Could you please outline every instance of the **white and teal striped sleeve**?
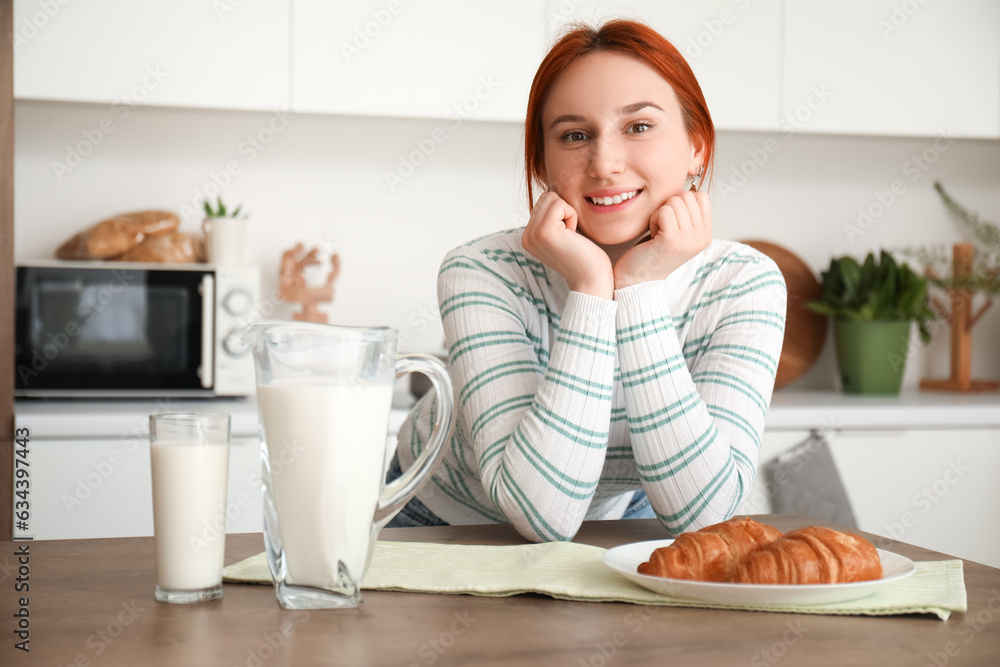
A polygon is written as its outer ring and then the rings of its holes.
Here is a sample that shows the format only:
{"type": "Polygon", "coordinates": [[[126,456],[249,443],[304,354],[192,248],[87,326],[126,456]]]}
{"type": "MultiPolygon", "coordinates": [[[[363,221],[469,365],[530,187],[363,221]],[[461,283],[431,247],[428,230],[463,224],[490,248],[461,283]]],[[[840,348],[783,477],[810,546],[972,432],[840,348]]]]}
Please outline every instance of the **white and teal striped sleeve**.
{"type": "Polygon", "coordinates": [[[456,397],[456,407],[463,431],[471,441],[484,489],[499,510],[524,537],[535,541],[572,540],[590,505],[603,465],[609,433],[615,354],[614,335],[616,305],[613,301],[571,292],[561,313],[553,313],[528,275],[545,282],[543,265],[517,251],[515,260],[526,275],[464,248],[449,254],[442,265],[438,284],[439,300],[456,397]],[[546,320],[558,322],[552,342],[546,320]]]}
{"type": "Polygon", "coordinates": [[[721,288],[704,293],[687,313],[668,313],[669,282],[665,281],[642,283],[615,292],[618,303],[618,347],[630,437],[640,479],[659,520],[674,535],[729,519],[752,487],[765,419],[773,387],[784,330],[786,290],[782,276],[771,260],[763,257],[750,265],[729,264],[718,270],[735,272],[719,282],[721,288]],[[674,323],[684,317],[705,318],[712,326],[682,347],[674,323]]]}

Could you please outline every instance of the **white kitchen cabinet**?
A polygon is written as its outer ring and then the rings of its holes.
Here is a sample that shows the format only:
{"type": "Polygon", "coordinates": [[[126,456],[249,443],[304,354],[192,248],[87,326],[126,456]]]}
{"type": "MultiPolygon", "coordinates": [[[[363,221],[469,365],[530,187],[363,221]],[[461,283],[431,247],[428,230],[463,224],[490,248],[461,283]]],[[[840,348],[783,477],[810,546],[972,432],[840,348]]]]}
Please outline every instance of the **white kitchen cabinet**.
{"type": "MultiPolygon", "coordinates": [[[[149,442],[147,437],[126,437],[116,440],[30,440],[30,516],[26,530],[15,530],[15,538],[29,536],[36,540],[140,536],[153,534],[153,516],[149,442]]],[[[259,441],[255,438],[235,438],[231,440],[228,488],[226,529],[228,533],[261,532],[262,524],[259,441]]]]}
{"type": "Polygon", "coordinates": [[[774,130],[780,110],[782,36],[781,31],[781,3],[777,0],[713,0],[697,3],[674,0],[655,2],[639,2],[595,0],[549,0],[548,27],[553,39],[568,21],[580,20],[593,24],[617,17],[634,18],[650,25],[672,42],[689,62],[702,88],[716,128],[726,130],[774,130]]]}
{"type": "Polygon", "coordinates": [[[44,400],[22,399],[15,402],[15,426],[28,432],[29,515],[27,528],[19,529],[15,520],[15,537],[50,539],[143,536],[153,535],[152,494],[148,416],[153,412],[224,412],[231,415],[231,435],[226,532],[261,532],[263,524],[262,517],[259,440],[255,402],[244,399],[204,399],[44,400]]]}
{"type": "Polygon", "coordinates": [[[696,72],[718,129],[987,138],[1000,138],[1000,4],[992,0],[954,0],[946,4],[911,0],[845,0],[835,3],[812,0],[709,0],[705,2],[604,0],[521,0],[485,5],[457,0],[371,0],[319,2],[304,0],[178,0],[168,3],[97,0],[86,2],[16,0],[14,6],[15,98],[113,104],[104,132],[110,132],[133,105],[259,110],[441,119],[447,123],[436,135],[414,139],[425,156],[465,119],[522,122],[531,79],[544,53],[567,23],[577,20],[593,22],[617,16],[635,17],[648,23],[674,42],[696,72]]]}
{"type": "Polygon", "coordinates": [[[292,105],[293,111],[380,116],[401,116],[447,120],[449,129],[467,119],[482,120],[523,121],[530,82],[544,51],[544,5],[536,0],[517,0],[486,5],[458,0],[426,0],[416,4],[401,0],[378,0],[323,2],[300,0],[293,3],[293,74],[292,105]]]}
{"type": "MultiPolygon", "coordinates": [[[[928,429],[912,431],[844,430],[824,433],[861,530],[1000,568],[1000,533],[996,529],[996,518],[1000,504],[1000,429],[945,430],[928,429]]],[[[742,515],[771,512],[770,497],[762,470],[765,464],[809,437],[808,431],[772,432],[764,434],[756,482],[747,499],[738,510],[742,515]]]]}
{"type": "Polygon", "coordinates": [[[837,434],[830,442],[834,457],[841,471],[861,529],[1000,568],[1000,535],[996,520],[1000,502],[1000,431],[929,431],[881,432],[845,432],[837,434]]]}
{"type": "Polygon", "coordinates": [[[17,0],[14,5],[15,98],[113,104],[109,123],[123,120],[131,106],[146,104],[169,106],[260,110],[288,109],[289,98],[289,0],[173,0],[169,2],[137,2],[133,0],[95,0],[80,2],[17,0]]]}
{"type": "MultiPolygon", "coordinates": [[[[27,451],[27,478],[28,498],[14,498],[28,502],[27,527],[17,528],[19,506],[15,508],[15,538],[30,537],[37,540],[145,536],[153,535],[152,494],[148,416],[152,412],[180,412],[199,411],[224,412],[232,415],[226,529],[228,533],[261,532],[263,528],[260,445],[256,404],[252,399],[22,400],[15,403],[15,428],[28,430],[27,451]]],[[[394,450],[398,430],[408,414],[409,397],[403,392],[398,394],[399,406],[390,413],[386,443],[387,453],[394,450]]]]}
{"type": "Polygon", "coordinates": [[[800,120],[794,129],[811,132],[993,138],[1000,136],[1000,4],[992,0],[953,0],[947,3],[912,0],[844,0],[837,2],[798,0],[785,3],[784,93],[782,114],[800,120]]]}

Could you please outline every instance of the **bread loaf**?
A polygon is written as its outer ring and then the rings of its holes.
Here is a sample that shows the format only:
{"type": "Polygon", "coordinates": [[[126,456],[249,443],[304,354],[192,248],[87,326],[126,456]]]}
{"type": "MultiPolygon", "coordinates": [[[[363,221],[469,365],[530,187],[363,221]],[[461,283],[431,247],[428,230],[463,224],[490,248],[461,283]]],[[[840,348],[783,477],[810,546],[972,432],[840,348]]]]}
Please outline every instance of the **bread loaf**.
{"type": "Polygon", "coordinates": [[[194,239],[188,234],[176,231],[172,231],[165,234],[148,237],[138,245],[122,254],[112,258],[116,261],[182,263],[192,263],[201,261],[194,239]]]}
{"type": "Polygon", "coordinates": [[[76,259],[90,260],[115,258],[131,250],[148,238],[176,230],[180,222],[177,215],[168,211],[150,210],[122,214],[101,221],[78,233],[61,245],[56,251],[56,258],[65,260],[76,259]]]}

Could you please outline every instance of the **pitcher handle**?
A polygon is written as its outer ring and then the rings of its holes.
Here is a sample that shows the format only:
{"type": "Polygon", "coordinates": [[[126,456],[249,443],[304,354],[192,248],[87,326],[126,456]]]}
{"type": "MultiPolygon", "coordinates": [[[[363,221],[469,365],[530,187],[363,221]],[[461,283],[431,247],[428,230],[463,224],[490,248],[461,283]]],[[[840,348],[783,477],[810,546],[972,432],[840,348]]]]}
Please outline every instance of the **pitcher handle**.
{"type": "Polygon", "coordinates": [[[438,398],[438,415],[430,435],[428,444],[409,468],[397,479],[386,485],[377,505],[374,517],[375,529],[381,529],[416,493],[428,479],[443,457],[446,445],[450,440],[454,426],[453,388],[446,368],[439,360],[430,355],[415,353],[399,355],[396,364],[397,377],[412,372],[422,372],[429,378],[438,398]]]}

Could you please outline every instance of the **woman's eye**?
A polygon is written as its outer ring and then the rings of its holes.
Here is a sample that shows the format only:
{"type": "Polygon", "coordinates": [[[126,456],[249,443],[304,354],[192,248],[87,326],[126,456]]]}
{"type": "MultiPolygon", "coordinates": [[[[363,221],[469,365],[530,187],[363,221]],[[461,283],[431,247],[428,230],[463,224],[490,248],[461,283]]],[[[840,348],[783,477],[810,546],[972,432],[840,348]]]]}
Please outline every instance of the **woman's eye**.
{"type": "Polygon", "coordinates": [[[637,134],[645,132],[651,128],[651,124],[643,121],[639,121],[634,123],[629,126],[629,132],[637,134]]]}
{"type": "Polygon", "coordinates": [[[580,131],[572,131],[563,135],[563,140],[569,143],[573,143],[583,141],[587,138],[586,134],[580,131]]]}

